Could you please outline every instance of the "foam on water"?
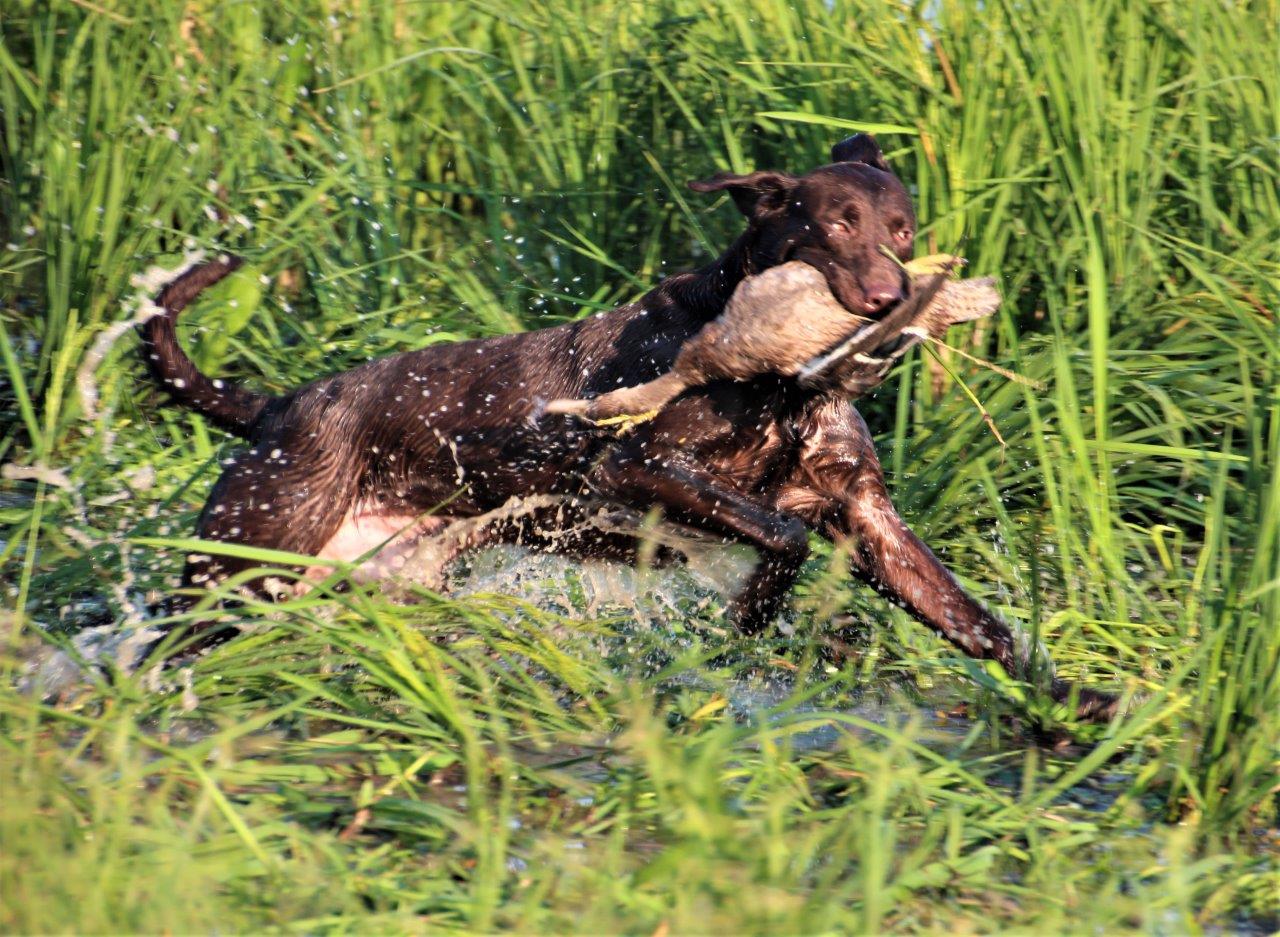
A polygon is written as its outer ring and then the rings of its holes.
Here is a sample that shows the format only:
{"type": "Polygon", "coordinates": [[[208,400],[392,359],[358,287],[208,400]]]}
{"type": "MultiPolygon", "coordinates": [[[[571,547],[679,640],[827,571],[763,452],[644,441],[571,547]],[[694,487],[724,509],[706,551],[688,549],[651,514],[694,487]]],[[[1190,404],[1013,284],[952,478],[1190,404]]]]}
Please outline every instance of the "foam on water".
{"type": "Polygon", "coordinates": [[[550,611],[596,617],[618,609],[630,610],[641,619],[726,598],[736,590],[749,574],[753,558],[749,550],[706,547],[686,551],[689,561],[686,565],[659,569],[637,567],[625,563],[572,558],[530,550],[520,546],[498,546],[465,555],[450,580],[450,595],[459,596],[494,593],[517,596],[550,611]]]}

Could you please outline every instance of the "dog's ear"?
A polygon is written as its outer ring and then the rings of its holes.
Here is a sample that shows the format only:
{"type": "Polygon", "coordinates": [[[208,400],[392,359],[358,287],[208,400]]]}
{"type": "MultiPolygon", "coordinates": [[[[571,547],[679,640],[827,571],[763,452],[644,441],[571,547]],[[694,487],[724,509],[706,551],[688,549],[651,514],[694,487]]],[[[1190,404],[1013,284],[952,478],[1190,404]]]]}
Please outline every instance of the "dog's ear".
{"type": "Polygon", "coordinates": [[[759,171],[744,175],[720,173],[709,179],[689,182],[689,187],[695,191],[703,193],[727,189],[739,210],[747,217],[754,217],[764,210],[781,206],[798,180],[793,176],[775,171],[759,171]]]}
{"type": "Polygon", "coordinates": [[[861,162],[886,172],[892,172],[877,142],[872,135],[865,133],[858,133],[839,142],[832,147],[831,156],[833,162],[861,162]]]}

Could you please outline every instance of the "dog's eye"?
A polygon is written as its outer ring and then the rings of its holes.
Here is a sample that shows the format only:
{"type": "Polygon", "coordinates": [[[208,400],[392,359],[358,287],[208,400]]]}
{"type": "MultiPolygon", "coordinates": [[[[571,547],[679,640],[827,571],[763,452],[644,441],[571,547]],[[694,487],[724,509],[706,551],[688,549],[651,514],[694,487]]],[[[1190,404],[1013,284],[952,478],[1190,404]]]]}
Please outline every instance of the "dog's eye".
{"type": "Polygon", "coordinates": [[[901,242],[906,243],[911,241],[915,233],[909,228],[903,228],[896,232],[895,237],[901,242]]]}
{"type": "Polygon", "coordinates": [[[849,221],[842,220],[832,221],[829,227],[832,234],[841,236],[850,234],[853,229],[849,221]]]}

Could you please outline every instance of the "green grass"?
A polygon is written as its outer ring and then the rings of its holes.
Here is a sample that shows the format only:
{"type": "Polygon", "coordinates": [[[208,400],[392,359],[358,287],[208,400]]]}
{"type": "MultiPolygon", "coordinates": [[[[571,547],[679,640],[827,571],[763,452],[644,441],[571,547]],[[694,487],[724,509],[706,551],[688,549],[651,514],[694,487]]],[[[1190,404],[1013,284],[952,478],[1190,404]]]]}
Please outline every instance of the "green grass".
{"type": "Polygon", "coordinates": [[[0,463],[62,471],[6,471],[0,498],[5,621],[0,684],[0,931],[522,931],[538,932],[1200,931],[1276,927],[1280,726],[1280,182],[1276,156],[1280,103],[1274,50],[1275,2],[1043,0],[901,4],[884,0],[415,3],[7,0],[0,23],[0,463]],[[186,315],[184,340],[205,369],[275,391],[395,350],[555,323],[614,305],[722,250],[740,224],[730,205],[693,196],[682,184],[720,169],[809,168],[852,123],[873,126],[917,201],[927,251],[960,245],[977,273],[999,273],[1007,301],[996,323],[953,332],[950,341],[1041,383],[1023,387],[957,358],[914,357],[866,406],[901,510],[982,599],[1046,643],[1066,676],[1135,694],[1123,719],[1056,747],[1033,733],[1039,707],[856,586],[821,549],[796,596],[795,634],[743,642],[687,584],[669,584],[676,610],[592,609],[572,567],[541,588],[398,605],[359,590],[241,612],[259,627],[178,674],[99,679],[46,704],[16,690],[27,660],[94,620],[128,621],[173,585],[198,506],[231,442],[149,388],[130,332],[84,363],[107,326],[129,318],[130,277],[193,246],[235,249],[251,270],[186,315]],[[852,616],[862,636],[833,656],[825,641],[836,615],[852,616]],[[1001,447],[952,373],[975,392],[1009,444],[1001,447]],[[97,390],[87,411],[78,376],[97,390]]]}

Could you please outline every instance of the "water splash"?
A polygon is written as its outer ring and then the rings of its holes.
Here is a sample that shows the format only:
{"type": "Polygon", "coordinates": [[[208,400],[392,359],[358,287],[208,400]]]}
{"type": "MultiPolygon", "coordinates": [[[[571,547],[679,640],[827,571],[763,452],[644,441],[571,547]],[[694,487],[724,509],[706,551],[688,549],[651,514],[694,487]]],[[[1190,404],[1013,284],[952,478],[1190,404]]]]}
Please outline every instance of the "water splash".
{"type": "Polygon", "coordinates": [[[136,292],[123,303],[127,317],[107,326],[99,332],[76,372],[76,384],[84,420],[92,422],[101,420],[105,436],[102,449],[104,453],[109,452],[114,441],[114,434],[109,425],[110,413],[99,412],[99,396],[96,375],[98,369],[115,344],[123,335],[157,315],[162,315],[165,311],[155,303],[155,298],[164,286],[204,259],[205,251],[198,250],[185,253],[181,262],[175,269],[155,265],[129,279],[136,292]]]}

